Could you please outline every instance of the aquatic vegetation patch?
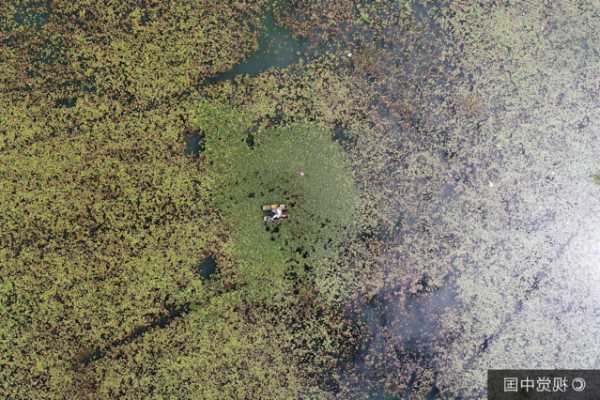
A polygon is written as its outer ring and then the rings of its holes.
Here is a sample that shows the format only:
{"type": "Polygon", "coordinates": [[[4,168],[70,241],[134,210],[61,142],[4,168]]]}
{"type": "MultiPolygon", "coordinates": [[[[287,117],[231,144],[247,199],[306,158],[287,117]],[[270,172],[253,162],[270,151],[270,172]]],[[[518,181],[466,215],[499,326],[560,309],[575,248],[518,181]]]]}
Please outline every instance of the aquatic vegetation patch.
{"type": "MultiPolygon", "coordinates": [[[[71,2],[55,0],[52,13],[38,32],[24,24],[6,36],[0,51],[6,62],[0,74],[0,134],[0,179],[5,189],[0,195],[3,208],[0,247],[0,336],[7,338],[0,350],[14,361],[0,372],[0,393],[13,398],[124,398],[162,396],[178,398],[297,398],[311,391],[298,364],[318,378],[335,362],[336,350],[348,341],[341,318],[321,301],[310,279],[294,280],[287,278],[319,268],[351,234],[356,197],[351,173],[340,146],[331,140],[331,132],[311,125],[248,131],[259,112],[242,113],[203,105],[179,95],[198,80],[231,67],[255,46],[254,30],[263,2],[228,4],[208,1],[196,8],[182,2],[168,5],[126,2],[71,2]],[[272,195],[290,203],[296,200],[291,221],[264,229],[259,206],[272,195]],[[204,153],[199,136],[183,137],[201,127],[217,160],[204,153]],[[305,181],[274,185],[302,165],[305,181]],[[215,255],[219,267],[197,265],[207,252],[215,255]],[[256,190],[253,201],[246,189],[259,183],[273,192],[256,190]],[[270,289],[283,284],[289,290],[276,297],[270,289]],[[226,242],[222,213],[234,240],[226,242]],[[244,178],[247,188],[234,189],[237,178],[244,178]],[[248,175],[251,167],[264,172],[256,177],[248,175]],[[205,108],[203,116],[196,120],[197,108],[205,108]],[[221,136],[223,145],[210,141],[221,136]],[[206,24],[197,24],[200,13],[206,24]]],[[[346,106],[337,99],[346,96],[334,86],[315,107],[334,121],[346,106]]],[[[289,104],[299,116],[306,105],[292,93],[289,104]]],[[[5,6],[0,6],[3,19],[15,15],[5,6]]]]}
{"type": "Polygon", "coordinates": [[[206,133],[206,160],[211,166],[215,187],[214,201],[230,225],[232,240],[232,252],[240,262],[248,280],[280,279],[286,267],[293,265],[309,269],[317,262],[325,257],[334,256],[344,241],[353,235],[358,206],[358,193],[354,185],[349,163],[339,144],[331,140],[331,133],[311,125],[293,125],[287,127],[263,130],[256,138],[255,148],[246,145],[246,135],[243,130],[217,129],[206,133]],[[290,219],[273,224],[263,222],[261,206],[270,203],[286,203],[289,208],[290,219]]]}
{"type": "Polygon", "coordinates": [[[118,125],[95,125],[89,135],[71,139],[55,138],[1,153],[0,158],[0,181],[4,189],[0,194],[3,224],[0,228],[0,322],[0,336],[8,339],[0,344],[0,352],[16,359],[0,373],[0,381],[7,382],[11,389],[1,388],[0,393],[15,398],[64,398],[64,388],[80,378],[72,368],[80,358],[78,352],[87,352],[91,364],[103,356],[101,352],[130,339],[142,327],[152,325],[155,317],[174,307],[198,301],[206,295],[202,281],[194,269],[200,251],[214,236],[206,225],[206,201],[198,201],[205,196],[198,184],[199,172],[185,156],[170,149],[171,141],[165,135],[159,137],[152,118],[127,117],[118,125]],[[36,388],[28,384],[33,380],[43,382],[36,388]]]}
{"type": "MultiPolygon", "coordinates": [[[[240,1],[235,3],[194,1],[190,2],[146,3],[107,1],[100,2],[55,0],[51,2],[18,1],[0,5],[0,24],[3,34],[0,53],[13,74],[5,74],[12,79],[6,81],[7,87],[26,85],[53,97],[56,87],[70,80],[82,81],[81,89],[86,88],[101,96],[107,95],[133,107],[153,106],[180,94],[202,79],[228,69],[251,52],[256,46],[260,19],[265,5],[263,1],[250,2],[240,1]],[[15,80],[15,71],[19,78],[15,80]]],[[[0,80],[4,81],[4,74],[0,72],[0,80]]]]}

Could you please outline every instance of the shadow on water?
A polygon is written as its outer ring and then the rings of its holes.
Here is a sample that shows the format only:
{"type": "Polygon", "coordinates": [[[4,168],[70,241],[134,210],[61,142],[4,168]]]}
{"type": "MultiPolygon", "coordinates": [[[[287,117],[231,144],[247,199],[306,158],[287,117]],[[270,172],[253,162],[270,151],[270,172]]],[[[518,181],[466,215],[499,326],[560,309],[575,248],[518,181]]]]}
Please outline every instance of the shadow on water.
{"type": "Polygon", "coordinates": [[[178,318],[186,314],[190,311],[191,304],[187,303],[180,305],[172,305],[166,306],[166,313],[155,316],[148,324],[136,327],[131,333],[119,339],[114,340],[106,345],[105,347],[98,347],[85,354],[78,360],[81,365],[86,366],[105,357],[109,352],[115,349],[126,345],[143,336],[148,332],[160,328],[165,328],[178,318]]]}
{"type": "Polygon", "coordinates": [[[296,37],[287,29],[279,26],[275,23],[272,10],[268,10],[264,18],[264,24],[257,51],[236,65],[231,69],[208,78],[201,82],[200,86],[209,85],[218,82],[232,79],[239,75],[255,76],[273,67],[284,68],[299,61],[304,56],[308,56],[309,50],[309,45],[307,40],[296,37]]]}

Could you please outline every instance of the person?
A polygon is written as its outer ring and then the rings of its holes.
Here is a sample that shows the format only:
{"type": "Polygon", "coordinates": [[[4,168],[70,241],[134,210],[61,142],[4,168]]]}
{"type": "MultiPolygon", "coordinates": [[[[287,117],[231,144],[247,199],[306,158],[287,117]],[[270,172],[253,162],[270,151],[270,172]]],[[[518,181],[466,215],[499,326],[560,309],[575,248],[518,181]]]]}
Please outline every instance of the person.
{"type": "Polygon", "coordinates": [[[287,218],[286,204],[281,204],[277,205],[275,204],[273,205],[264,205],[262,208],[265,213],[264,217],[264,221],[275,221],[275,220],[287,218]]]}
{"type": "Polygon", "coordinates": [[[274,214],[272,218],[273,220],[281,218],[283,216],[283,212],[282,207],[281,205],[274,210],[274,214]]]}

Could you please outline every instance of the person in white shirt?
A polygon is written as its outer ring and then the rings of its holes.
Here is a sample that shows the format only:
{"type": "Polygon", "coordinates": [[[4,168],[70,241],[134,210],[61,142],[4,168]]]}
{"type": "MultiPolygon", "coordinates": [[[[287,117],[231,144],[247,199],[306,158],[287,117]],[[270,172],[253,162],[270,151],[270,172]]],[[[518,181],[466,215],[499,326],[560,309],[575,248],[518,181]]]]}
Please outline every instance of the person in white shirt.
{"type": "Polygon", "coordinates": [[[281,205],[274,210],[274,214],[272,218],[273,219],[278,219],[282,217],[283,216],[283,212],[282,207],[281,205]]]}

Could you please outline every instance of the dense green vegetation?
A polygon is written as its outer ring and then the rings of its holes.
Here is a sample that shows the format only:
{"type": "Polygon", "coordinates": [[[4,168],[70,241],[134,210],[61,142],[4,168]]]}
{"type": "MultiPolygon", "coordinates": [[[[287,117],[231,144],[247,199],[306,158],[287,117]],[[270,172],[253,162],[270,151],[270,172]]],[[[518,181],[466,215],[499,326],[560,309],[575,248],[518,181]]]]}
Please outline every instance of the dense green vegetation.
{"type": "MultiPolygon", "coordinates": [[[[341,242],[349,236],[358,200],[343,153],[326,130],[308,125],[262,131],[257,137],[255,150],[247,146],[242,128],[247,120],[234,111],[205,104],[181,107],[159,117],[159,112],[121,118],[118,123],[95,125],[88,134],[70,139],[56,138],[1,154],[2,253],[1,330],[3,392],[15,398],[60,398],[67,392],[71,398],[133,398],[150,394],[194,398],[222,398],[220,393],[228,393],[228,398],[260,398],[275,393],[278,398],[290,398],[311,386],[297,367],[314,339],[319,343],[329,336],[328,330],[344,329],[328,310],[317,304],[299,312],[319,297],[306,268],[290,279],[288,253],[300,246],[316,248],[306,260],[313,268],[324,256],[334,256],[341,242]],[[268,199],[270,185],[277,185],[278,195],[299,197],[292,210],[294,222],[281,224],[278,238],[273,242],[261,221],[260,204],[268,199]],[[200,123],[206,137],[206,151],[200,159],[184,155],[184,132],[200,123]],[[215,254],[219,264],[218,279],[204,283],[196,267],[207,253],[215,254]],[[288,180],[302,167],[306,180],[294,183],[288,180]],[[179,117],[183,111],[192,123],[186,128],[179,117]],[[310,330],[297,329],[307,321],[315,325],[310,330]],[[248,198],[249,189],[258,192],[255,198],[248,198]],[[320,221],[331,220],[322,229],[320,221]]],[[[339,345],[332,342],[311,354],[336,352],[339,345]]]]}
{"type": "MultiPolygon", "coordinates": [[[[323,301],[317,276],[333,269],[342,245],[353,238],[359,215],[359,191],[354,183],[350,162],[328,128],[349,109],[329,106],[337,100],[317,99],[308,111],[289,97],[283,108],[287,115],[276,128],[264,126],[277,103],[294,92],[281,90],[269,99],[262,94],[276,84],[272,78],[249,86],[251,94],[221,106],[230,86],[221,86],[208,102],[191,88],[197,82],[229,67],[255,49],[262,3],[182,2],[53,2],[46,4],[14,1],[0,5],[2,36],[0,122],[0,397],[10,399],[71,399],[162,398],[235,399],[328,397],[324,388],[340,379],[334,373],[339,359],[348,356],[356,333],[335,303],[323,301]],[[266,230],[260,211],[261,203],[281,200],[291,203],[291,219],[266,230]],[[205,151],[198,157],[185,154],[185,134],[202,132],[205,151]],[[208,254],[215,257],[219,269],[211,280],[203,280],[197,266],[208,254]],[[324,124],[315,124],[315,116],[325,113],[324,124]],[[254,149],[248,146],[250,134],[255,139],[254,149]]],[[[319,84],[316,91],[344,97],[344,85],[336,78],[328,85],[319,84]]],[[[309,73],[290,85],[296,91],[314,79],[309,73]]]]}
{"type": "MultiPolygon", "coordinates": [[[[312,125],[294,125],[290,127],[264,130],[257,137],[239,127],[228,125],[206,131],[206,159],[211,165],[212,178],[218,189],[215,199],[217,206],[230,225],[232,240],[231,255],[240,261],[239,271],[244,280],[258,286],[256,290],[272,297],[267,280],[278,283],[287,267],[288,273],[303,274],[315,268],[320,260],[328,256],[335,256],[344,240],[352,238],[357,214],[358,198],[348,163],[339,145],[331,140],[331,133],[312,125]],[[291,219],[275,224],[263,224],[260,209],[263,204],[269,204],[275,202],[285,202],[290,210],[291,219]]],[[[236,120],[230,115],[221,118],[228,121],[236,120]]]]}
{"type": "Polygon", "coordinates": [[[209,236],[207,225],[211,219],[205,213],[202,190],[197,183],[198,170],[179,156],[180,149],[168,149],[169,139],[137,118],[121,120],[121,124],[96,127],[89,135],[67,140],[55,139],[3,154],[0,161],[2,174],[2,260],[2,353],[6,363],[1,373],[5,389],[16,398],[58,398],[66,383],[78,380],[73,369],[89,354],[129,335],[138,328],[167,313],[168,309],[201,298],[205,292],[191,265],[209,236]]]}

